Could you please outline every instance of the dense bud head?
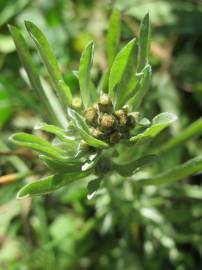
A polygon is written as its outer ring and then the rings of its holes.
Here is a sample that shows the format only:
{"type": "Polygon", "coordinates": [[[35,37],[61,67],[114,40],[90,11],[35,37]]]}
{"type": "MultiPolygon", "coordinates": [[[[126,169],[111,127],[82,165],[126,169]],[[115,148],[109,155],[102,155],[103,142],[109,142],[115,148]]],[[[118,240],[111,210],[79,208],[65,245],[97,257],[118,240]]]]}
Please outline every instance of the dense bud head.
{"type": "Polygon", "coordinates": [[[96,125],[97,124],[97,120],[98,116],[97,109],[94,107],[90,107],[86,109],[84,113],[84,116],[87,122],[92,125],[96,125]]]}
{"type": "Polygon", "coordinates": [[[113,109],[113,106],[111,101],[108,95],[106,94],[102,94],[98,103],[98,105],[100,112],[107,113],[111,113],[113,109]]]}
{"type": "Polygon", "coordinates": [[[114,132],[110,135],[109,140],[109,141],[111,144],[115,144],[119,142],[122,136],[123,135],[119,132],[114,132]]]}
{"type": "Polygon", "coordinates": [[[81,98],[77,97],[74,97],[72,100],[72,107],[77,110],[81,109],[82,107],[82,102],[81,98]]]}
{"type": "Polygon", "coordinates": [[[100,118],[100,126],[101,130],[109,130],[113,129],[116,125],[116,120],[114,116],[112,115],[110,115],[106,113],[104,113],[100,118]]]}

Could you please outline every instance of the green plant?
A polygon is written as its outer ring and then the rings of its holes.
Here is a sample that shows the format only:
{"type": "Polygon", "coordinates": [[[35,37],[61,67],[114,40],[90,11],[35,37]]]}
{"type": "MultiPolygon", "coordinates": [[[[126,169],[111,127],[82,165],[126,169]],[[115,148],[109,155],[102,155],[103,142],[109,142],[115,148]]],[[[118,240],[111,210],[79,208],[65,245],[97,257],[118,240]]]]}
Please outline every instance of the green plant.
{"type": "MultiPolygon", "coordinates": [[[[80,96],[74,94],[64,80],[52,50],[46,38],[38,27],[29,21],[25,22],[26,27],[33,40],[47,70],[52,88],[47,90],[41,82],[41,77],[34,65],[26,43],[22,35],[16,27],[10,25],[10,31],[14,40],[18,53],[26,71],[33,89],[36,91],[45,109],[45,117],[48,123],[39,124],[35,129],[52,134],[56,137],[51,142],[34,135],[23,133],[13,134],[10,139],[15,144],[22,147],[27,147],[38,152],[40,160],[54,173],[38,181],[29,183],[18,192],[18,198],[24,198],[30,195],[38,195],[48,193],[73,182],[82,179],[88,181],[88,197],[92,198],[102,184],[110,189],[110,184],[115,178],[120,179],[130,178],[137,186],[167,184],[178,180],[202,170],[202,157],[197,157],[177,167],[162,173],[159,163],[163,141],[152,143],[156,136],[175,121],[177,117],[171,113],[166,112],[158,114],[151,120],[144,117],[144,111],[141,107],[149,89],[151,78],[151,67],[148,60],[151,30],[150,29],[149,15],[147,14],[142,21],[138,40],[134,39],[129,42],[119,51],[119,46],[121,26],[121,16],[119,11],[115,10],[111,17],[107,40],[108,67],[97,88],[91,78],[90,70],[92,65],[94,47],[93,42],[88,43],[80,59],[79,71],[73,72],[78,79],[80,90],[80,96]]],[[[175,141],[170,147],[175,147],[181,139],[175,141]]]]}

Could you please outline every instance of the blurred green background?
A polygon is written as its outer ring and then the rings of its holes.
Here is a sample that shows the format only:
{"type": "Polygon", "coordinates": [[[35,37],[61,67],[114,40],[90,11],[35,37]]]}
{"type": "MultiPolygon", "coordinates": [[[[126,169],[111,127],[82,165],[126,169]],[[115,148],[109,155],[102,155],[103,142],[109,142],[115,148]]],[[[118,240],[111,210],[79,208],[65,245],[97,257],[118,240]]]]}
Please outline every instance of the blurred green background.
{"type": "MultiPolygon", "coordinates": [[[[18,201],[15,198],[17,189],[22,186],[22,182],[18,181],[8,184],[10,178],[0,177],[0,270],[41,270],[45,269],[72,270],[98,269],[133,270],[144,269],[152,270],[169,269],[185,270],[202,269],[202,173],[165,188],[145,188],[144,192],[131,190],[122,184],[113,188],[113,199],[106,193],[102,193],[94,200],[88,201],[86,197],[86,183],[81,182],[60,190],[51,195],[18,201]]],[[[152,118],[157,112],[168,111],[177,114],[180,120],[172,126],[170,133],[174,136],[202,116],[202,1],[198,0],[113,0],[34,0],[0,0],[0,176],[22,171],[28,166],[39,174],[45,170],[32,153],[25,151],[18,152],[8,142],[8,136],[16,131],[32,132],[32,127],[42,119],[43,109],[33,92],[28,86],[26,77],[16,52],[7,24],[15,25],[19,27],[29,43],[36,64],[45,77],[44,69],[25,30],[24,20],[31,20],[43,30],[53,48],[65,78],[75,93],[78,91],[78,83],[71,70],[77,70],[81,53],[88,40],[95,40],[95,57],[92,75],[94,80],[98,82],[107,65],[106,56],[106,35],[110,14],[114,7],[120,9],[123,15],[122,44],[138,34],[140,20],[149,10],[152,24],[151,63],[153,67],[153,77],[152,86],[144,106],[144,113],[152,118]]],[[[202,153],[202,130],[190,140],[166,155],[162,161],[164,168],[169,168],[202,153]]]]}

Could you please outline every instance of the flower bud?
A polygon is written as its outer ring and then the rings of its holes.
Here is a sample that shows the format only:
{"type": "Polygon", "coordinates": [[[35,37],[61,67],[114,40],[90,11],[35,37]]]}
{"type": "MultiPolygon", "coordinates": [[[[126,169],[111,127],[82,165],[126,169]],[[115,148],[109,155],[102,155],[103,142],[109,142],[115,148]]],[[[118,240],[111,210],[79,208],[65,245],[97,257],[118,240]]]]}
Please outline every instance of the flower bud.
{"type": "Polygon", "coordinates": [[[113,106],[111,101],[108,95],[107,94],[103,94],[100,98],[100,102],[99,100],[98,105],[100,112],[107,113],[111,113],[113,109],[113,106]]]}
{"type": "Polygon", "coordinates": [[[106,113],[104,113],[100,118],[100,129],[103,131],[111,130],[115,128],[116,124],[116,120],[114,116],[112,115],[110,115],[106,113]]]}
{"type": "Polygon", "coordinates": [[[137,123],[139,116],[139,112],[133,112],[129,114],[127,124],[130,129],[135,127],[136,122],[137,123]]]}
{"type": "Polygon", "coordinates": [[[76,110],[80,110],[82,107],[82,100],[78,97],[74,97],[72,100],[72,107],[76,110]]]}
{"type": "Polygon", "coordinates": [[[127,122],[127,116],[125,112],[123,111],[125,110],[118,110],[120,111],[116,111],[115,114],[117,116],[119,124],[121,127],[125,126],[127,122]]]}
{"type": "Polygon", "coordinates": [[[90,107],[86,109],[84,113],[84,116],[87,122],[92,125],[94,126],[97,125],[98,114],[96,108],[94,107],[90,107]]]}

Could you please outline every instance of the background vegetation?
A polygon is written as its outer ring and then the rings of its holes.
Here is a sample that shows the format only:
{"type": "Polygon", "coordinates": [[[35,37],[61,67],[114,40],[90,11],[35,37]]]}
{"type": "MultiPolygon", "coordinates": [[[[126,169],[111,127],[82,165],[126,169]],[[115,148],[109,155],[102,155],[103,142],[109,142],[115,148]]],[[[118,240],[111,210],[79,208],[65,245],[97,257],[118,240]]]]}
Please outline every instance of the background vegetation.
{"type": "Polygon", "coordinates": [[[189,159],[202,154],[202,80],[201,50],[202,42],[202,4],[200,0],[165,1],[145,0],[118,0],[114,1],[72,0],[38,0],[34,1],[24,0],[9,1],[0,1],[0,152],[0,175],[9,175],[0,179],[0,269],[29,269],[37,270],[48,269],[69,270],[86,269],[135,269],[170,269],[185,270],[202,268],[202,212],[201,208],[202,198],[202,175],[198,174],[168,186],[156,188],[150,187],[139,190],[123,184],[116,185],[110,194],[104,192],[90,202],[87,198],[86,182],[80,182],[59,190],[51,195],[31,198],[21,201],[15,199],[17,190],[30,179],[19,174],[18,181],[13,181],[12,174],[21,172],[28,167],[40,176],[45,170],[34,154],[26,150],[16,150],[7,140],[9,135],[16,131],[25,131],[31,133],[34,125],[41,121],[44,112],[36,97],[27,84],[25,75],[6,24],[17,25],[30,43],[35,61],[42,75],[47,76],[30,39],[25,31],[24,20],[32,21],[40,27],[47,36],[55,52],[66,81],[77,94],[79,84],[71,70],[78,69],[80,55],[88,40],[95,40],[96,52],[93,73],[94,80],[98,81],[106,66],[106,35],[111,11],[115,7],[122,11],[123,21],[121,40],[123,44],[138,34],[139,22],[146,12],[150,12],[152,26],[151,63],[153,67],[153,81],[147,100],[143,105],[142,110],[151,117],[162,111],[168,111],[177,114],[180,119],[171,128],[158,139],[164,142],[172,135],[177,140],[165,145],[167,152],[161,151],[161,169],[169,169],[189,159]],[[181,137],[177,136],[182,130],[181,137]]]}

